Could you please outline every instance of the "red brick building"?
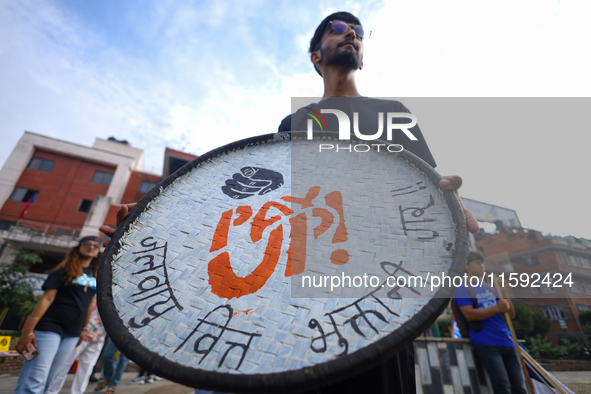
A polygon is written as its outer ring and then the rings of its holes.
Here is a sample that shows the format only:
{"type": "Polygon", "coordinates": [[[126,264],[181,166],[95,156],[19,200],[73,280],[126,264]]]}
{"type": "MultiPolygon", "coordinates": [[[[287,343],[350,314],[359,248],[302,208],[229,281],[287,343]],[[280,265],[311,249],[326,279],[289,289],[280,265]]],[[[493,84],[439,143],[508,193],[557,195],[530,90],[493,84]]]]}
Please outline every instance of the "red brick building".
{"type": "Polygon", "coordinates": [[[96,139],[92,147],[83,146],[26,131],[0,171],[0,263],[12,261],[11,253],[21,248],[35,249],[41,252],[44,263],[32,269],[36,272],[45,272],[62,259],[69,248],[75,245],[82,235],[99,235],[98,228],[104,224],[115,226],[116,214],[120,204],[138,201],[167,175],[197,157],[192,155],[167,148],[165,154],[165,175],[143,172],[143,151],[132,147],[125,141],[96,139]]]}
{"type": "Polygon", "coordinates": [[[513,289],[512,296],[519,301],[537,311],[543,312],[552,322],[552,327],[548,337],[555,344],[559,336],[567,332],[583,335],[578,316],[580,312],[591,309],[591,241],[572,237],[543,236],[539,231],[521,229],[502,232],[484,237],[475,242],[477,246],[485,255],[487,270],[504,271],[506,279],[510,273],[526,274],[530,282],[539,276],[540,280],[535,284],[541,287],[519,286],[513,289]]]}

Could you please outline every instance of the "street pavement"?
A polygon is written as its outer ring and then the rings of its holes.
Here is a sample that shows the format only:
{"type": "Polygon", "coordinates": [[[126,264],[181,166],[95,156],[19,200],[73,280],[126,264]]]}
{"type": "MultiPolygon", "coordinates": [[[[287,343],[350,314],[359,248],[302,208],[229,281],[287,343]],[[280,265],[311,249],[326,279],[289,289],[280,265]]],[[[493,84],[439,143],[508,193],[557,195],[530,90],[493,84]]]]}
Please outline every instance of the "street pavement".
{"type": "MultiPolygon", "coordinates": [[[[170,394],[193,394],[194,390],[190,388],[164,379],[151,384],[137,385],[129,385],[128,382],[137,376],[137,372],[125,372],[116,389],[116,394],[157,394],[161,393],[170,394]]],[[[591,393],[591,371],[550,371],[553,375],[575,393],[580,394],[584,394],[591,393]]],[[[16,386],[18,376],[0,376],[0,394],[11,394],[16,386]]],[[[74,374],[69,374],[60,394],[69,394],[72,380],[74,374]]],[[[91,383],[84,393],[97,393],[94,390],[96,383],[91,383]]],[[[100,393],[104,393],[107,389],[103,389],[100,393]]]]}
{"type": "Polygon", "coordinates": [[[591,394],[591,371],[548,371],[557,379],[565,385],[572,391],[577,394],[591,394]]]}

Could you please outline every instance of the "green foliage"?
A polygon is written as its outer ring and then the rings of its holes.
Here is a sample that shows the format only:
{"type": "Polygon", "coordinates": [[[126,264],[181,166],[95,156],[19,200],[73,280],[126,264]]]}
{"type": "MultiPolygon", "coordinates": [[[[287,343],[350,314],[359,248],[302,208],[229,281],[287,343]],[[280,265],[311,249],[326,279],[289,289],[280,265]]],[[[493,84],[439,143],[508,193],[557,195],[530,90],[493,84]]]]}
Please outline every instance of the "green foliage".
{"type": "Polygon", "coordinates": [[[550,319],[541,312],[537,311],[538,312],[533,312],[533,329],[529,336],[536,336],[539,334],[544,335],[550,332],[552,323],[550,319]]]}
{"type": "Polygon", "coordinates": [[[579,337],[577,337],[574,333],[566,332],[559,337],[558,343],[558,347],[565,347],[567,354],[567,359],[589,359],[588,354],[585,354],[584,344],[579,337]]]}
{"type": "Polygon", "coordinates": [[[584,348],[584,344],[573,334],[569,332],[560,337],[557,346],[553,346],[551,342],[541,334],[539,334],[535,337],[533,337],[525,344],[527,349],[535,359],[557,359],[578,360],[589,359],[590,357],[589,352],[584,348]]]}
{"type": "Polygon", "coordinates": [[[535,337],[533,337],[526,343],[526,347],[534,359],[565,359],[569,351],[562,346],[558,346],[554,347],[550,341],[547,338],[540,334],[535,337]]]}
{"type": "Polygon", "coordinates": [[[39,252],[31,250],[26,249],[22,249],[17,252],[12,254],[15,258],[15,263],[27,267],[31,265],[37,264],[42,262],[42,258],[39,256],[39,252]]]}
{"type": "Polygon", "coordinates": [[[583,326],[587,325],[591,325],[591,310],[587,310],[579,313],[579,319],[581,323],[583,326]]]}
{"type": "Polygon", "coordinates": [[[33,310],[39,301],[42,297],[40,296],[34,296],[31,292],[31,298],[25,300],[18,305],[17,312],[18,315],[23,318],[29,315],[33,310]]]}
{"type": "Polygon", "coordinates": [[[522,339],[529,337],[534,329],[534,322],[533,313],[532,309],[518,302],[513,303],[516,315],[515,319],[513,320],[513,324],[517,338],[522,339]]]}
{"type": "Polygon", "coordinates": [[[436,324],[439,326],[441,337],[451,337],[451,322],[452,316],[450,315],[441,315],[437,320],[436,324]]]}
{"type": "Polygon", "coordinates": [[[591,324],[587,323],[588,324],[583,324],[583,329],[585,333],[585,335],[589,343],[591,343],[591,324]]]}
{"type": "Polygon", "coordinates": [[[29,265],[38,263],[42,261],[38,253],[30,250],[21,249],[19,252],[13,254],[15,258],[13,263],[9,264],[0,265],[0,306],[7,307],[14,307],[18,308],[22,303],[29,301],[35,298],[32,292],[30,285],[26,280],[28,273],[29,265]]]}
{"type": "Polygon", "coordinates": [[[537,336],[539,334],[544,335],[551,330],[551,320],[546,317],[542,312],[535,312],[530,308],[518,302],[513,302],[516,314],[516,317],[513,321],[514,328],[517,336],[520,339],[526,339],[533,336],[537,336]]]}

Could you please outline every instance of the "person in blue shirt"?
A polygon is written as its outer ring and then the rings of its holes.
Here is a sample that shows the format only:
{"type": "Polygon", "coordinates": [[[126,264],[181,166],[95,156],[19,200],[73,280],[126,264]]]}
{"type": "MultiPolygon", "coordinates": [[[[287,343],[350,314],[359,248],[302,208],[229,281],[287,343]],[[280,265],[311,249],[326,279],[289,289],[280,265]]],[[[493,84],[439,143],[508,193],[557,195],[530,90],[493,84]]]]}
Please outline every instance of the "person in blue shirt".
{"type": "MultiPolygon", "coordinates": [[[[467,260],[466,269],[468,281],[457,288],[455,295],[456,301],[462,313],[469,323],[469,333],[472,344],[489,376],[495,394],[508,393],[526,394],[521,367],[510,333],[501,315],[507,311],[513,320],[516,314],[512,303],[509,299],[500,299],[497,290],[486,283],[482,283],[485,271],[484,259],[480,253],[470,252],[467,260]],[[469,280],[474,277],[478,278],[478,286],[471,286],[469,280]]],[[[477,283],[473,278],[471,284],[477,283]]]]}

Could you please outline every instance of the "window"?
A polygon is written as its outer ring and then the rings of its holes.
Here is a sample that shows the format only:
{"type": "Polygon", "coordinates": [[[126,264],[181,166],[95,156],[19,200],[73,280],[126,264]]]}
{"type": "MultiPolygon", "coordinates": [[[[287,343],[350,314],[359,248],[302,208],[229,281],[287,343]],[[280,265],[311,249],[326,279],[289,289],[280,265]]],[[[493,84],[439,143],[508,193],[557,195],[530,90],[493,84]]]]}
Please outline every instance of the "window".
{"type": "Polygon", "coordinates": [[[143,193],[147,193],[148,192],[155,186],[156,186],[156,183],[147,181],[142,181],[139,191],[143,193]]]}
{"type": "Polygon", "coordinates": [[[51,172],[52,169],[55,162],[51,160],[35,157],[33,157],[29,163],[27,167],[27,168],[35,170],[37,170],[45,172],[51,172]]]}
{"type": "Polygon", "coordinates": [[[587,282],[586,282],[584,283],[583,284],[583,288],[585,293],[591,295],[591,283],[587,282]]]}
{"type": "Polygon", "coordinates": [[[9,230],[11,226],[15,224],[15,222],[6,221],[0,220],[0,230],[9,230]]]}
{"type": "Polygon", "coordinates": [[[549,294],[556,293],[558,289],[551,284],[551,285],[540,284],[539,293],[542,294],[549,294]]]}
{"type": "Polygon", "coordinates": [[[561,305],[547,305],[541,307],[542,311],[550,320],[555,321],[562,320],[566,320],[567,316],[565,308],[561,305]]]}
{"type": "Polygon", "coordinates": [[[31,198],[35,199],[39,191],[20,187],[15,187],[15,188],[9,198],[10,200],[22,202],[28,202],[31,198]]]}
{"type": "Polygon", "coordinates": [[[170,174],[174,173],[175,172],[189,162],[189,160],[185,160],[177,158],[171,157],[169,159],[169,170],[170,174]]]}
{"type": "Polygon", "coordinates": [[[577,267],[579,266],[577,262],[577,261],[573,255],[569,254],[565,254],[567,263],[567,265],[575,267],[577,267]]]}
{"type": "Polygon", "coordinates": [[[93,202],[92,200],[83,199],[78,209],[79,212],[85,212],[85,213],[89,212],[93,202]]]}
{"type": "Polygon", "coordinates": [[[579,312],[583,312],[589,310],[591,310],[591,305],[583,304],[577,304],[577,308],[579,312]]]}
{"type": "Polygon", "coordinates": [[[577,259],[580,265],[584,268],[586,268],[591,269],[591,265],[588,258],[581,256],[577,256],[577,259]]]}
{"type": "Polygon", "coordinates": [[[526,266],[530,266],[539,265],[540,263],[539,259],[534,255],[535,256],[531,256],[525,259],[526,263],[526,266]]]}
{"type": "Polygon", "coordinates": [[[112,180],[113,176],[113,174],[100,171],[96,170],[91,180],[91,182],[95,183],[109,186],[112,180]]]}
{"type": "Polygon", "coordinates": [[[581,289],[578,283],[577,283],[573,281],[572,280],[572,284],[570,286],[570,291],[573,293],[582,293],[581,289]]]}

